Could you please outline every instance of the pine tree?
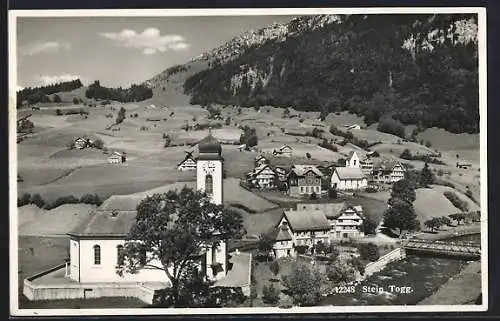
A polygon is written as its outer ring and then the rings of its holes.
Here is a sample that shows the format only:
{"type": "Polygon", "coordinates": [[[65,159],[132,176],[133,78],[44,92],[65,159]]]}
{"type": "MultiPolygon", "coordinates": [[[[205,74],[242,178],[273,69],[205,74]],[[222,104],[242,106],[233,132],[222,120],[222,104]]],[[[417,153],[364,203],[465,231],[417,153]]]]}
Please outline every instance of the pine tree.
{"type": "Polygon", "coordinates": [[[420,174],[420,185],[424,187],[429,186],[429,185],[434,183],[435,179],[434,173],[430,170],[427,161],[424,165],[420,174]]]}

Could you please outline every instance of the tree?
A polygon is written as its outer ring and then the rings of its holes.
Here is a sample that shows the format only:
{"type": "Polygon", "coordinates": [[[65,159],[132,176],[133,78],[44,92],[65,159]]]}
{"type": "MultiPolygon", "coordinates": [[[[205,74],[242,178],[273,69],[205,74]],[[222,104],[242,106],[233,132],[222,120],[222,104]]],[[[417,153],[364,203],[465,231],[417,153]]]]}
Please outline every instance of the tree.
{"type": "Polygon", "coordinates": [[[330,187],[332,188],[328,189],[328,197],[331,199],[336,199],[337,197],[337,191],[335,187],[330,187]]]}
{"type": "Polygon", "coordinates": [[[409,149],[405,149],[400,155],[399,157],[403,159],[410,160],[414,157],[413,156],[410,151],[409,149]]]}
{"type": "Polygon", "coordinates": [[[164,138],[164,148],[169,147],[171,143],[171,137],[169,135],[165,135],[164,138]]]}
{"type": "Polygon", "coordinates": [[[377,261],[380,257],[377,245],[371,242],[367,243],[363,243],[359,244],[358,249],[361,259],[370,261],[371,262],[377,261]]]}
{"type": "Polygon", "coordinates": [[[317,194],[314,192],[313,191],[310,195],[310,199],[312,200],[316,200],[317,198],[317,194]]]}
{"type": "Polygon", "coordinates": [[[73,104],[75,104],[75,105],[80,103],[79,99],[75,97],[74,99],[73,97],[73,104]]]}
{"type": "Polygon", "coordinates": [[[455,220],[457,223],[457,225],[460,225],[460,222],[464,221],[466,217],[465,214],[461,213],[454,213],[456,214],[452,214],[448,215],[450,219],[455,220]]]}
{"type": "Polygon", "coordinates": [[[374,221],[367,217],[363,220],[363,224],[361,225],[361,229],[366,235],[375,234],[378,225],[374,221]]]}
{"type": "Polygon", "coordinates": [[[384,116],[380,118],[379,123],[377,129],[378,131],[395,135],[400,137],[403,138],[405,137],[405,130],[403,124],[389,116],[384,116]]]}
{"type": "Polygon", "coordinates": [[[102,139],[98,138],[93,142],[93,147],[97,148],[98,149],[103,149],[104,147],[104,141],[103,143],[102,139]]]}
{"type": "Polygon", "coordinates": [[[138,204],[136,219],[125,240],[124,249],[125,264],[116,268],[119,275],[125,273],[136,273],[141,269],[145,267],[164,271],[166,278],[170,280],[171,286],[167,294],[172,306],[179,306],[182,302],[182,288],[187,281],[188,270],[205,258],[199,254],[202,248],[216,248],[223,240],[240,238],[242,234],[242,219],[240,214],[218,205],[211,203],[207,195],[199,191],[185,187],[178,191],[171,191],[161,194],[157,193],[147,197],[138,204]]]}
{"type": "Polygon", "coordinates": [[[326,279],[324,273],[315,267],[303,262],[294,262],[291,269],[290,274],[283,277],[282,282],[285,288],[286,293],[292,297],[294,304],[301,306],[314,306],[321,300],[324,288],[325,280],[326,279]]]}
{"type": "Polygon", "coordinates": [[[19,207],[26,205],[30,203],[31,195],[27,193],[25,193],[20,197],[22,198],[18,198],[17,205],[19,207]]]}
{"type": "Polygon", "coordinates": [[[430,170],[427,161],[424,165],[420,174],[420,185],[426,187],[434,183],[435,179],[434,173],[430,170]]]}
{"type": "Polygon", "coordinates": [[[270,285],[264,285],[262,292],[262,301],[265,303],[269,304],[273,304],[273,305],[279,302],[280,297],[279,296],[280,291],[272,284],[268,284],[270,285]]]}
{"type": "Polygon", "coordinates": [[[56,103],[60,103],[62,102],[60,96],[56,94],[54,94],[53,98],[53,102],[56,103]]]}
{"type": "Polygon", "coordinates": [[[416,214],[414,210],[412,205],[407,202],[397,199],[393,203],[384,213],[383,218],[385,227],[399,230],[399,234],[402,234],[403,231],[413,231],[418,229],[419,223],[416,218],[416,214]]]}
{"type": "Polygon", "coordinates": [[[410,180],[406,179],[398,181],[393,184],[391,192],[391,196],[388,201],[388,205],[393,205],[395,201],[401,200],[410,204],[411,204],[416,200],[416,195],[414,187],[410,180]]]}
{"type": "Polygon", "coordinates": [[[314,249],[315,253],[322,254],[324,254],[326,251],[326,245],[324,243],[320,241],[314,245],[314,249]]]}
{"type": "Polygon", "coordinates": [[[269,267],[272,273],[276,276],[278,275],[280,269],[279,262],[278,264],[277,260],[275,260],[270,263],[269,267]]]}
{"type": "Polygon", "coordinates": [[[307,159],[311,159],[311,154],[308,152],[306,152],[306,155],[307,159]]]}
{"type": "Polygon", "coordinates": [[[243,132],[240,137],[240,144],[244,144],[249,148],[256,146],[258,142],[258,140],[255,128],[251,128],[251,127],[245,125],[242,129],[243,129],[243,132]]]}
{"type": "Polygon", "coordinates": [[[59,109],[56,109],[56,114],[57,116],[61,116],[62,114],[62,113],[61,109],[57,108],[59,109]]]}
{"type": "Polygon", "coordinates": [[[118,124],[122,123],[126,116],[126,111],[124,107],[122,106],[119,111],[116,119],[116,124],[118,124]]]}
{"type": "Polygon", "coordinates": [[[40,195],[41,194],[35,193],[31,198],[30,202],[31,204],[35,204],[37,207],[42,208],[46,205],[46,203],[40,195]]]}
{"type": "Polygon", "coordinates": [[[259,252],[263,255],[268,259],[269,255],[273,248],[274,243],[274,239],[270,238],[268,234],[264,233],[261,233],[259,237],[258,248],[259,252]]]}
{"type": "Polygon", "coordinates": [[[350,282],[356,280],[357,270],[350,264],[344,260],[337,260],[327,265],[326,272],[327,278],[335,284],[342,285],[350,282]]]}

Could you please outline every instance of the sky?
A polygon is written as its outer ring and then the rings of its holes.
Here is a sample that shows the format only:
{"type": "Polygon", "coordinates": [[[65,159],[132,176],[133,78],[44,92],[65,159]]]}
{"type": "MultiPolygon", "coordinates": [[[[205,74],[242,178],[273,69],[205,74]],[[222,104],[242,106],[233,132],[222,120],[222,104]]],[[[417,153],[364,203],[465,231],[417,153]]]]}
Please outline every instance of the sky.
{"type": "Polygon", "coordinates": [[[16,30],[17,36],[17,67],[19,87],[37,86],[80,78],[85,85],[99,79],[103,86],[114,87],[127,87],[147,80],[171,66],[184,63],[195,57],[220,45],[248,30],[265,27],[275,22],[288,22],[293,16],[230,16],[208,17],[49,17],[18,17],[16,30]]]}

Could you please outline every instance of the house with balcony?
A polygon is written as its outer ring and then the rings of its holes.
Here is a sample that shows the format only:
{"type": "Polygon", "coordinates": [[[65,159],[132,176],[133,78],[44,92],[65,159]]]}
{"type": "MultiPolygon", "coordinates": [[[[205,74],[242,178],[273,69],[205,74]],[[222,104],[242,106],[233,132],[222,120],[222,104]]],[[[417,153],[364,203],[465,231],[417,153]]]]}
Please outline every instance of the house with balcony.
{"type": "Polygon", "coordinates": [[[253,170],[250,174],[250,179],[253,185],[261,189],[269,189],[276,188],[277,185],[278,175],[275,170],[270,164],[265,163],[260,165],[253,170]]]}
{"type": "Polygon", "coordinates": [[[279,246],[282,253],[290,253],[290,255],[295,255],[293,248],[300,246],[306,246],[311,247],[319,242],[321,242],[325,244],[329,242],[329,237],[330,225],[323,211],[319,210],[296,210],[292,209],[284,212],[275,228],[279,231],[274,238],[275,242],[274,248],[278,249],[279,246]],[[278,236],[280,236],[279,244],[275,244],[278,242],[278,236]],[[283,241],[287,241],[287,243],[280,243],[283,241]]]}
{"type": "Polygon", "coordinates": [[[374,166],[371,177],[374,182],[378,183],[387,184],[391,184],[403,179],[404,179],[406,170],[404,166],[400,162],[396,161],[387,160],[379,163],[374,166]]]}
{"type": "Polygon", "coordinates": [[[323,178],[323,174],[316,166],[312,165],[293,165],[287,177],[288,191],[288,195],[298,197],[305,196],[309,196],[313,193],[319,196],[322,192],[321,181],[323,178]]]}

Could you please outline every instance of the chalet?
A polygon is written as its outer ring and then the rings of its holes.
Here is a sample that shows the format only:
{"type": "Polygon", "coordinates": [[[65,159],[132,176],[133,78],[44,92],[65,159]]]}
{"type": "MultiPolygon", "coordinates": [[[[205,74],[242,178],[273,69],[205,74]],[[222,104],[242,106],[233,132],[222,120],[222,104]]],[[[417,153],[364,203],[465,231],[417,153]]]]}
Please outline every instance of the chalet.
{"type": "Polygon", "coordinates": [[[365,235],[362,228],[364,217],[363,211],[361,206],[347,206],[340,211],[335,217],[329,217],[329,221],[331,224],[332,230],[331,228],[330,234],[332,239],[338,239],[355,238],[364,237],[365,235]]]}
{"type": "Polygon", "coordinates": [[[372,172],[372,180],[378,183],[383,183],[390,184],[398,181],[404,179],[406,170],[402,164],[396,161],[384,161],[375,165],[372,172]]]}
{"type": "Polygon", "coordinates": [[[92,146],[93,142],[93,141],[87,138],[79,137],[74,141],[73,145],[75,149],[83,149],[92,146]]]}
{"type": "Polygon", "coordinates": [[[291,234],[290,229],[286,224],[281,226],[277,226],[270,232],[269,237],[274,241],[272,250],[273,254],[276,259],[283,257],[293,256],[295,255],[295,251],[293,247],[293,238],[291,234]]]}
{"type": "Polygon", "coordinates": [[[464,169],[469,169],[473,166],[472,165],[471,163],[457,162],[456,165],[457,168],[464,169]]]}
{"type": "Polygon", "coordinates": [[[325,244],[329,242],[329,235],[330,225],[323,211],[319,210],[308,210],[304,211],[290,210],[284,212],[279,222],[276,227],[289,232],[291,237],[291,244],[287,243],[288,247],[283,249],[289,250],[297,246],[312,246],[320,242],[325,244]]]}
{"type": "Polygon", "coordinates": [[[275,188],[277,184],[277,178],[278,176],[275,170],[268,164],[262,164],[254,169],[251,175],[252,183],[262,189],[268,189],[275,188]]]}
{"type": "Polygon", "coordinates": [[[112,154],[107,157],[107,159],[108,163],[113,164],[123,163],[126,162],[126,154],[124,153],[117,152],[113,152],[112,154]]]}
{"type": "Polygon", "coordinates": [[[286,168],[281,166],[275,166],[274,169],[277,174],[279,180],[282,181],[286,181],[287,179],[287,174],[288,172],[286,168]]]}
{"type": "Polygon", "coordinates": [[[186,152],[186,155],[184,159],[178,164],[177,165],[177,169],[180,171],[193,171],[197,169],[197,163],[195,158],[193,157],[192,152],[186,152]]]}
{"type": "Polygon", "coordinates": [[[341,167],[337,167],[334,171],[331,177],[330,183],[332,188],[336,188],[338,190],[347,190],[351,191],[363,189],[367,187],[368,183],[367,179],[360,168],[341,167]]]}
{"type": "Polygon", "coordinates": [[[254,160],[255,167],[260,166],[264,164],[268,164],[270,163],[268,159],[264,156],[263,155],[259,155],[255,157],[255,162],[254,160]]]}
{"type": "Polygon", "coordinates": [[[367,157],[360,161],[360,167],[364,175],[371,175],[374,165],[373,160],[369,157],[367,157]]]}
{"type": "Polygon", "coordinates": [[[323,175],[316,166],[312,165],[293,165],[287,177],[288,191],[289,195],[294,196],[303,196],[310,195],[314,193],[319,196],[322,191],[321,186],[321,182],[323,175]]]}
{"type": "Polygon", "coordinates": [[[330,233],[330,241],[348,238],[356,238],[365,236],[362,230],[362,226],[364,219],[363,209],[361,205],[349,206],[344,202],[338,203],[325,203],[297,204],[297,210],[302,211],[319,210],[323,212],[329,223],[331,228],[330,233]]]}
{"type": "Polygon", "coordinates": [[[279,156],[291,157],[294,149],[287,144],[286,144],[282,146],[277,150],[274,150],[272,155],[279,156]]]}

